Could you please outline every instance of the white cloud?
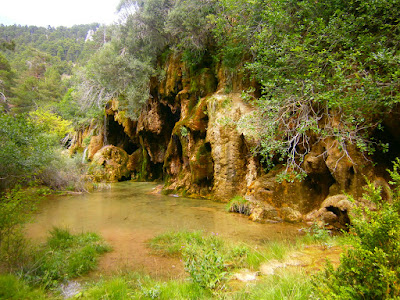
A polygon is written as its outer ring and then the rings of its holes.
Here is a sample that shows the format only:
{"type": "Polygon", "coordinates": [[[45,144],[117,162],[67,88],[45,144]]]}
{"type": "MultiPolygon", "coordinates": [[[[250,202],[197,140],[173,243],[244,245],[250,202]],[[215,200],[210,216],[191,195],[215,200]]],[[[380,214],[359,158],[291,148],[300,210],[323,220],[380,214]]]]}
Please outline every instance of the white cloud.
{"type": "Polygon", "coordinates": [[[110,24],[117,19],[116,13],[116,8],[120,0],[31,0],[0,0],[0,24],[9,25],[15,24],[43,26],[47,27],[49,25],[54,27],[61,26],[71,26],[77,24],[86,24],[96,22],[104,24],[110,24]]]}

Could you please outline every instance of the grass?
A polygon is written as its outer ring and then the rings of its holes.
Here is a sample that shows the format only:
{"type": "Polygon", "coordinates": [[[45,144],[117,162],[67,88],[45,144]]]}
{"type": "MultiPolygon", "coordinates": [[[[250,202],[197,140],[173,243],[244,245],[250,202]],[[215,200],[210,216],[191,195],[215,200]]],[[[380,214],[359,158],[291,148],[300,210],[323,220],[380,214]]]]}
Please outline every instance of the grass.
{"type": "Polygon", "coordinates": [[[10,274],[0,275],[0,299],[6,299],[15,300],[26,299],[32,300],[47,299],[46,294],[43,289],[39,288],[35,289],[29,286],[26,282],[14,275],[10,274]]]}
{"type": "Polygon", "coordinates": [[[285,242],[280,242],[272,241],[259,246],[252,246],[245,244],[241,244],[225,241],[221,238],[215,235],[206,235],[199,231],[195,231],[191,232],[187,231],[173,231],[164,233],[153,238],[149,243],[150,248],[154,250],[157,254],[167,256],[182,257],[182,252],[189,246],[197,246],[201,248],[205,248],[212,244],[214,248],[218,248],[219,251],[223,252],[227,263],[234,268],[239,268],[244,267],[252,269],[258,269],[261,263],[273,259],[280,260],[284,258],[289,252],[294,250],[296,246],[285,242]]]}
{"type": "Polygon", "coordinates": [[[96,234],[90,232],[73,235],[67,229],[53,228],[51,231],[46,243],[35,253],[33,262],[25,269],[25,275],[26,279],[35,284],[39,284],[47,288],[54,287],[67,280],[86,274],[97,267],[97,260],[100,255],[112,249],[96,234]]]}
{"type": "Polygon", "coordinates": [[[232,295],[232,299],[240,300],[249,299],[249,300],[253,299],[284,300],[297,300],[308,299],[311,293],[311,280],[309,276],[301,272],[296,272],[294,273],[289,273],[270,276],[263,279],[254,285],[248,286],[232,295]]]}
{"type": "Polygon", "coordinates": [[[187,231],[181,231],[177,232],[171,231],[157,236],[151,240],[150,240],[149,244],[150,248],[154,250],[157,254],[161,255],[170,256],[180,256],[183,248],[186,244],[192,244],[190,243],[198,244],[202,244],[203,240],[202,231],[195,231],[191,232],[187,231]]]}
{"type": "MultiPolygon", "coordinates": [[[[214,234],[207,235],[199,231],[168,232],[155,237],[149,243],[150,247],[160,255],[179,257],[180,256],[191,279],[164,281],[158,281],[145,274],[129,273],[110,277],[83,284],[80,293],[74,296],[74,299],[234,299],[306,299],[311,293],[311,277],[297,269],[282,269],[269,276],[259,276],[258,280],[247,284],[230,281],[231,275],[240,269],[246,268],[256,272],[262,264],[272,260],[284,261],[290,253],[313,241],[318,244],[321,238],[326,243],[336,240],[319,229],[315,232],[310,231],[298,243],[278,242],[270,242],[255,246],[242,243],[229,242],[214,234]]],[[[25,281],[13,275],[0,275],[0,299],[57,299],[57,286],[64,282],[83,275],[96,267],[98,256],[110,249],[97,234],[89,233],[73,234],[66,229],[54,228],[50,233],[48,239],[35,256],[36,260],[25,271],[25,281]],[[46,289],[50,289],[52,294],[46,295],[46,289]]]]}
{"type": "Polygon", "coordinates": [[[155,281],[148,276],[135,273],[129,273],[124,275],[112,277],[107,279],[103,279],[95,283],[80,294],[76,299],[91,299],[95,300],[100,299],[111,299],[115,300],[136,299],[159,299],[163,300],[178,299],[210,299],[212,296],[210,292],[193,283],[185,280],[181,281],[176,280],[172,281],[164,282],[155,281]]]}
{"type": "Polygon", "coordinates": [[[247,215],[247,216],[251,214],[250,202],[241,196],[234,196],[229,202],[226,207],[226,210],[229,212],[234,212],[242,214],[247,215]]]}

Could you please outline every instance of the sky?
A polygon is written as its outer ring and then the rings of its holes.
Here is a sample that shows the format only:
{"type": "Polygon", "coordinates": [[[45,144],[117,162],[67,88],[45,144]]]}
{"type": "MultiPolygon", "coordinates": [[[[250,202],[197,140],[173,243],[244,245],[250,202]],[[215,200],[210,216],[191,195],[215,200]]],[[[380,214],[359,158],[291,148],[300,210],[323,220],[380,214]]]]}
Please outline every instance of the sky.
{"type": "Polygon", "coordinates": [[[85,24],[89,24],[95,22],[103,24],[110,24],[117,21],[116,8],[121,0],[0,0],[0,24],[7,25],[12,25],[16,24],[23,25],[33,25],[46,27],[49,25],[53,27],[63,26],[70,27],[74,25],[85,24]]]}

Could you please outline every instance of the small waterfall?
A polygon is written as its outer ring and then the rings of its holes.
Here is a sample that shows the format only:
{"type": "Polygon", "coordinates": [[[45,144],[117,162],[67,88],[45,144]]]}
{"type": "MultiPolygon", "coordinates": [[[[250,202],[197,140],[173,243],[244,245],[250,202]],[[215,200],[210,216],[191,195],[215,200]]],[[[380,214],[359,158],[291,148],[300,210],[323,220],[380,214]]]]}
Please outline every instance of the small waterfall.
{"type": "Polygon", "coordinates": [[[108,121],[107,114],[105,114],[104,119],[104,131],[103,142],[103,146],[104,146],[108,145],[107,134],[108,134],[107,130],[108,132],[108,121]]]}
{"type": "Polygon", "coordinates": [[[84,150],[82,158],[82,164],[84,164],[86,162],[87,156],[88,147],[87,146],[84,150]]]}

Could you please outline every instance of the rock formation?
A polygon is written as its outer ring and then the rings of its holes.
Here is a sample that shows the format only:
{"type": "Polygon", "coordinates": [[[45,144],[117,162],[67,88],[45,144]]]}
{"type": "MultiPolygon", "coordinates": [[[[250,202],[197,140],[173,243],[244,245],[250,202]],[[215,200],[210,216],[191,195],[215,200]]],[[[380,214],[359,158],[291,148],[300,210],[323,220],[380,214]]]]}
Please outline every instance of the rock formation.
{"type": "Polygon", "coordinates": [[[185,67],[180,58],[171,55],[164,66],[165,76],[162,81],[152,79],[150,88],[151,96],[138,119],[132,120],[125,116],[124,112],[118,109],[118,101],[114,100],[106,108],[104,125],[96,130],[90,128],[77,134],[72,149],[85,146],[83,141],[89,139],[88,148],[88,157],[91,162],[90,172],[96,179],[118,180],[129,178],[140,180],[161,180],[165,182],[164,191],[214,199],[227,202],[236,195],[243,195],[252,202],[250,218],[256,221],[286,221],[291,222],[320,220],[344,225],[350,205],[345,199],[344,193],[361,197],[365,179],[375,180],[377,174],[370,160],[362,155],[353,144],[348,146],[345,152],[333,138],[322,139],[313,145],[310,152],[305,156],[302,166],[308,176],[302,181],[277,181],[277,177],[284,167],[279,165],[269,172],[264,171],[259,157],[252,154],[252,148],[258,142],[246,133],[246,128],[237,125],[246,117],[251,118],[254,109],[242,99],[240,92],[250,86],[257,87],[254,83],[242,79],[240,75],[227,76],[228,72],[219,66],[205,68],[193,75],[185,67]],[[228,85],[231,90],[227,92],[228,85]]]}

